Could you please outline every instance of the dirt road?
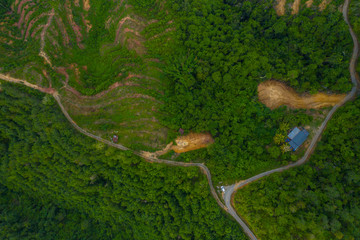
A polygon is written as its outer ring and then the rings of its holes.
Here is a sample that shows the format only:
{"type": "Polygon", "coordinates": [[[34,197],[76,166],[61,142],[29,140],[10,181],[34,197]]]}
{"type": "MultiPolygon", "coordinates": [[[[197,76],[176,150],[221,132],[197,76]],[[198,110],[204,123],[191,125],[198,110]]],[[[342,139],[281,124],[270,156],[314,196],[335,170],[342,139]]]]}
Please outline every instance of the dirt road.
{"type": "Polygon", "coordinates": [[[328,114],[313,138],[310,145],[306,151],[303,157],[296,162],[283,167],[278,168],[264,172],[250,178],[226,187],[224,196],[225,204],[228,209],[228,211],[236,220],[241,226],[250,239],[257,239],[255,235],[245,223],[238,215],[234,209],[231,204],[231,198],[235,191],[245,186],[266,176],[268,176],[276,172],[281,172],[300,165],[304,164],[309,158],[313,152],[317,143],[327,124],[332,117],[336,110],[350,100],[356,98],[359,88],[360,81],[357,77],[355,67],[357,62],[359,51],[359,43],[357,37],[352,29],[348,19],[348,9],[350,0],[345,0],[343,10],[344,21],[348,24],[350,33],[352,37],[354,44],[352,56],[350,63],[349,69],[353,86],[351,92],[339,103],[334,106],[328,114]]]}

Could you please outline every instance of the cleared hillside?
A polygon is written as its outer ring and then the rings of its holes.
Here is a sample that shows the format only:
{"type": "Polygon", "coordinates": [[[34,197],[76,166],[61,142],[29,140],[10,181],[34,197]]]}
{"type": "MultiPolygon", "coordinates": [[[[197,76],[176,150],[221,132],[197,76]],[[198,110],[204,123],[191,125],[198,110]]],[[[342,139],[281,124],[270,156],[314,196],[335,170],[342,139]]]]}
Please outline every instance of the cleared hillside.
{"type": "Polygon", "coordinates": [[[164,92],[162,66],[159,52],[166,49],[166,44],[170,41],[175,29],[174,25],[165,12],[158,12],[159,19],[140,16],[127,1],[108,1],[99,3],[94,1],[61,1],[17,0],[12,3],[10,8],[0,20],[1,33],[0,38],[1,44],[0,51],[1,73],[10,75],[44,87],[52,86],[57,89],[60,93],[66,108],[77,123],[82,127],[105,138],[109,138],[114,134],[118,135],[121,142],[128,146],[133,146],[137,148],[156,149],[164,146],[167,135],[167,129],[159,124],[158,118],[164,92]]]}

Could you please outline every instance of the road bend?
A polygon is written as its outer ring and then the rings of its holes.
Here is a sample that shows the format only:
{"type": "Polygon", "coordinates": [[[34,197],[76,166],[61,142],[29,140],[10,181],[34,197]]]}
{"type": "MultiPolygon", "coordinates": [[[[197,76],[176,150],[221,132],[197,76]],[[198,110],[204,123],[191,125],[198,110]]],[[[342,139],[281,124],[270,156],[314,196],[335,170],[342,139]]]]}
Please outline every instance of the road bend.
{"type": "Polygon", "coordinates": [[[342,102],[334,106],[330,111],[312,140],[310,145],[303,157],[296,162],[285,166],[264,172],[250,178],[229,186],[226,186],[224,196],[225,206],[219,198],[213,186],[210,170],[202,163],[189,163],[173,161],[144,156],[141,152],[134,151],[120,144],[116,144],[112,142],[90,133],[87,131],[79,127],[76,123],[70,116],[64,107],[61,102],[61,98],[57,91],[51,87],[45,88],[32,84],[24,80],[14,78],[0,73],[0,79],[10,82],[24,85],[31,88],[35,89],[44,93],[51,94],[57,102],[61,110],[67,119],[76,130],[85,135],[98,141],[121,150],[134,152],[132,153],[143,158],[148,162],[152,162],[170,165],[170,166],[193,167],[199,167],[207,177],[208,183],[212,194],[219,206],[230,214],[241,226],[248,237],[253,240],[257,239],[255,235],[246,224],[238,215],[231,205],[231,197],[236,190],[263,177],[267,176],[273,173],[283,171],[303,164],[311,155],[319,139],[327,124],[337,109],[346,103],[347,101],[352,100],[356,97],[359,86],[359,81],[356,74],[355,68],[359,50],[359,44],[356,36],[349,23],[348,14],[349,0],[345,0],[343,10],[343,15],[346,22],[349,26],[350,33],[354,43],[353,52],[349,68],[353,85],[351,92],[344,98],[342,102]]]}
{"type": "Polygon", "coordinates": [[[248,179],[239,182],[229,186],[225,186],[225,192],[224,196],[225,204],[228,209],[228,211],[236,220],[241,226],[250,239],[255,240],[257,239],[254,233],[250,229],[245,222],[241,219],[232,206],[231,201],[232,196],[236,190],[240,189],[246,185],[277,172],[281,172],[300,165],[304,164],[309,158],[315,149],[316,145],[319,140],[329,121],[332,117],[338,108],[342,106],[347,102],[356,98],[359,88],[360,81],[357,76],[355,66],[356,66],[359,52],[359,42],[356,35],[353,30],[349,21],[348,16],[348,11],[350,0],[345,0],[343,8],[343,16],[345,21],[348,25],[351,36],[354,44],[353,49],[352,56],[350,60],[349,68],[351,79],[353,85],[352,89],[342,101],[333,107],[324,120],[312,140],[310,144],[303,157],[298,160],[298,161],[285,166],[267,171],[254,176],[248,179]]]}

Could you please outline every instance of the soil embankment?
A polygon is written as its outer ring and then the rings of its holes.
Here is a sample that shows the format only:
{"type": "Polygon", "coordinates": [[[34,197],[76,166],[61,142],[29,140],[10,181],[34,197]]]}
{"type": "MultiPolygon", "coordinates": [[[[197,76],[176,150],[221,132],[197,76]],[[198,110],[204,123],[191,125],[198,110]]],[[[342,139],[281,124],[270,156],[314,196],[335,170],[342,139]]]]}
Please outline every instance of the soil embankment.
{"type": "Polygon", "coordinates": [[[214,141],[210,133],[189,133],[188,135],[180,136],[175,140],[175,141],[177,145],[176,146],[172,146],[172,150],[173,150],[177,153],[181,153],[190,151],[206,147],[210,144],[214,143],[214,141]]]}
{"type": "Polygon", "coordinates": [[[332,106],[334,106],[342,101],[346,96],[345,94],[333,94],[331,95],[323,93],[319,93],[312,95],[300,95],[291,88],[280,82],[272,80],[268,80],[258,85],[258,95],[260,102],[261,102],[271,109],[277,108],[283,105],[296,109],[317,109],[332,106]]]}

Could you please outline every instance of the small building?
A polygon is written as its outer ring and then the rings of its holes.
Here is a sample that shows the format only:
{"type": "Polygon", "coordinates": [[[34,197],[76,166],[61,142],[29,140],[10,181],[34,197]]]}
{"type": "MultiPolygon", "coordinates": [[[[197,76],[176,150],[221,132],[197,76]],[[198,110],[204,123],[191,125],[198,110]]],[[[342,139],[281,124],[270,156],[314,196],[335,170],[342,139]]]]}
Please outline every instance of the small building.
{"type": "Polygon", "coordinates": [[[291,147],[292,150],[295,151],[303,144],[309,135],[309,133],[305,130],[304,129],[302,130],[297,127],[296,127],[288,134],[288,138],[286,139],[286,143],[287,141],[291,147]]]}
{"type": "Polygon", "coordinates": [[[119,142],[118,141],[118,136],[117,135],[113,135],[112,141],[115,143],[119,142]]]}
{"type": "Polygon", "coordinates": [[[184,134],[184,129],[181,128],[177,131],[182,135],[184,134]]]}

